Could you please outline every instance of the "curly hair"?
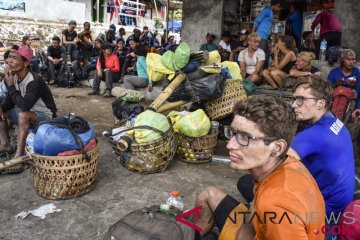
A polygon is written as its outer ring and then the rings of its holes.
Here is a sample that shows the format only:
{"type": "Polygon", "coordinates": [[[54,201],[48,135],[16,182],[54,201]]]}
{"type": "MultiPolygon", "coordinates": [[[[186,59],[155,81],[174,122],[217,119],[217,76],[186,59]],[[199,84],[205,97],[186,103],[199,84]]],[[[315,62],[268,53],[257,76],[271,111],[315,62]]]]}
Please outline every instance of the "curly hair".
{"type": "Polygon", "coordinates": [[[244,117],[249,120],[255,123],[259,128],[265,135],[275,137],[278,139],[282,139],[286,141],[287,145],[285,150],[279,158],[283,160],[286,155],[297,129],[297,124],[294,113],[290,105],[282,100],[278,97],[274,96],[260,95],[254,95],[250,96],[245,100],[237,102],[234,107],[234,115],[238,115],[244,117]]]}
{"type": "Polygon", "coordinates": [[[297,88],[301,85],[305,85],[304,88],[309,88],[311,89],[311,93],[319,100],[324,99],[326,103],[325,106],[326,110],[330,110],[332,102],[333,89],[329,82],[330,81],[324,80],[319,76],[315,75],[311,75],[311,76],[299,78],[296,82],[293,88],[294,93],[296,89],[297,88]]]}

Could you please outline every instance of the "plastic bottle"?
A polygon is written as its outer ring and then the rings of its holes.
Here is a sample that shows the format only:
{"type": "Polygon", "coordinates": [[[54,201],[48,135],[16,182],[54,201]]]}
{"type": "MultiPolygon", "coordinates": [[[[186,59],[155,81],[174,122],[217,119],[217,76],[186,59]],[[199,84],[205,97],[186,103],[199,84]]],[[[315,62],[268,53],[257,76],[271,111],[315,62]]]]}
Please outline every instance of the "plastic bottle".
{"type": "Polygon", "coordinates": [[[129,129],[130,128],[134,126],[135,122],[136,115],[133,113],[131,113],[130,118],[127,122],[126,125],[129,129]]]}
{"type": "Polygon", "coordinates": [[[319,60],[322,61],[326,61],[326,56],[327,42],[325,38],[321,41],[320,47],[319,60]]]}
{"type": "Polygon", "coordinates": [[[26,148],[29,153],[34,153],[34,149],[33,146],[34,142],[35,134],[33,131],[33,129],[29,129],[27,138],[26,139],[26,148]]]}
{"type": "Polygon", "coordinates": [[[172,191],[170,196],[167,201],[167,204],[170,206],[172,206],[178,210],[182,213],[184,209],[184,204],[182,200],[179,195],[179,192],[177,191],[172,191]]]}

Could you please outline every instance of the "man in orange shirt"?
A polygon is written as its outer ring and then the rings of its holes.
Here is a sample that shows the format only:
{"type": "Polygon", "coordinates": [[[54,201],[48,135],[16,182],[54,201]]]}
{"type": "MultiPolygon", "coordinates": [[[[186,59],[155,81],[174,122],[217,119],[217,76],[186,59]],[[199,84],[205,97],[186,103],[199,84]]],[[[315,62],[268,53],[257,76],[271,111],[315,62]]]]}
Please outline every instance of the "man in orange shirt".
{"type": "Polygon", "coordinates": [[[288,149],[296,132],[296,125],[295,116],[290,106],[275,96],[252,96],[244,101],[238,102],[234,108],[234,118],[230,127],[225,129],[225,136],[229,139],[228,146],[231,162],[230,167],[239,170],[248,170],[254,178],[255,184],[254,191],[255,197],[249,208],[216,187],[208,187],[200,195],[196,201],[196,206],[202,205],[199,222],[195,223],[202,229],[201,235],[205,235],[215,224],[220,230],[219,238],[228,240],[239,239],[277,240],[282,239],[290,240],[307,239],[324,239],[321,229],[325,224],[325,204],[321,193],[315,181],[304,165],[299,161],[286,155],[288,149]]]}
{"type": "Polygon", "coordinates": [[[103,94],[104,98],[112,97],[111,92],[113,86],[113,82],[119,81],[120,77],[120,67],[119,58],[114,54],[112,52],[113,49],[111,44],[105,43],[102,46],[102,51],[100,52],[96,67],[96,75],[93,84],[93,91],[88,94],[91,95],[99,95],[99,89],[101,80],[105,81],[106,85],[106,90],[103,94]]]}

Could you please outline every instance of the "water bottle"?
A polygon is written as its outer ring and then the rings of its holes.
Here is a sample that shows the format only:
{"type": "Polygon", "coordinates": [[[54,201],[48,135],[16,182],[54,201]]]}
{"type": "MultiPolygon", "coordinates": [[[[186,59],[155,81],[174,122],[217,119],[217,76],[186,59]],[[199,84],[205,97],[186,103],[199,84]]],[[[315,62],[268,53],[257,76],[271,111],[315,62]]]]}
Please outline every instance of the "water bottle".
{"type": "Polygon", "coordinates": [[[325,38],[321,41],[320,47],[320,51],[319,56],[320,61],[326,61],[326,56],[327,42],[325,38]]]}
{"type": "Polygon", "coordinates": [[[29,129],[27,138],[26,139],[26,148],[28,152],[33,154],[34,152],[35,154],[33,146],[34,142],[35,134],[33,131],[33,129],[29,129]]]}
{"type": "Polygon", "coordinates": [[[170,206],[172,206],[178,210],[182,213],[184,209],[184,204],[182,200],[179,195],[179,192],[177,191],[172,191],[170,196],[167,201],[167,204],[170,206]]]}
{"type": "Polygon", "coordinates": [[[135,122],[136,115],[133,113],[131,113],[130,118],[127,122],[126,125],[126,127],[130,128],[134,126],[135,122]]]}

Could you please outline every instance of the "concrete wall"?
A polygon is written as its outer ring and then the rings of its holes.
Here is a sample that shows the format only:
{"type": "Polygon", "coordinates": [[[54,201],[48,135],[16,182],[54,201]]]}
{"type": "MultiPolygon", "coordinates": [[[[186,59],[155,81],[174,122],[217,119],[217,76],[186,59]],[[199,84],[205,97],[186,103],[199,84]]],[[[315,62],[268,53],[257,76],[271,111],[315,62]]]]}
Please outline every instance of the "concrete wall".
{"type": "Polygon", "coordinates": [[[84,3],[70,2],[59,0],[25,0],[25,12],[15,11],[10,11],[0,10],[0,16],[15,17],[13,18],[19,17],[32,18],[36,20],[42,19],[45,20],[65,20],[67,21],[73,19],[78,21],[83,22],[91,19],[86,19],[85,11],[86,7],[84,3]]]}
{"type": "Polygon", "coordinates": [[[182,34],[182,39],[186,42],[191,46],[192,50],[199,50],[201,44],[206,41],[205,37],[208,32],[213,32],[216,36],[215,43],[217,44],[220,40],[221,33],[222,29],[223,9],[223,0],[209,0],[205,1],[183,0],[183,11],[182,34]]]}
{"type": "Polygon", "coordinates": [[[360,29],[360,20],[358,11],[359,1],[357,0],[335,0],[335,13],[338,17],[341,23],[343,28],[342,39],[343,45],[348,47],[352,49],[356,52],[358,62],[360,58],[360,33],[359,35],[360,29]]]}

